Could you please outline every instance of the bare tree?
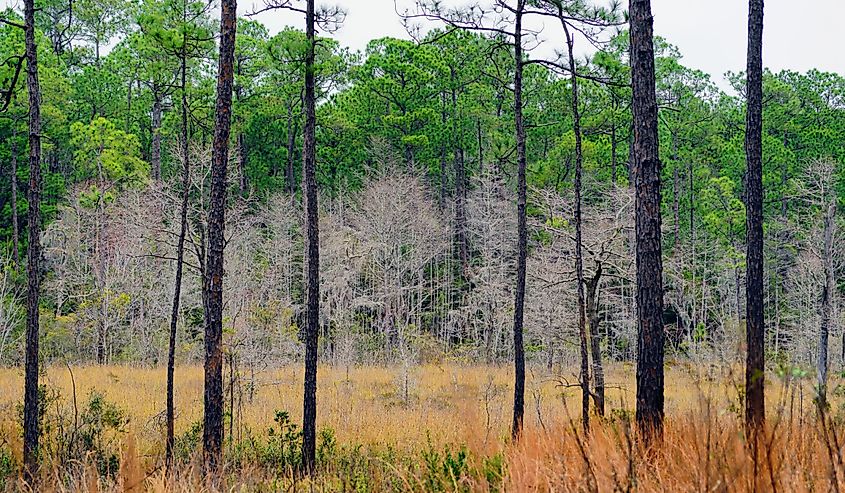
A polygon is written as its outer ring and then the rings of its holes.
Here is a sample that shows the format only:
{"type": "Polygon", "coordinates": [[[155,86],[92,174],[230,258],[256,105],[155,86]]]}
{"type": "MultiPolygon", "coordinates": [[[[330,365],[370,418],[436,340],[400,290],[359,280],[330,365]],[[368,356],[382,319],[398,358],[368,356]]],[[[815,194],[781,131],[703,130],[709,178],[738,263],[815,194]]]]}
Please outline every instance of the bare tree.
{"type": "Polygon", "coordinates": [[[808,167],[803,181],[796,183],[801,197],[806,201],[813,215],[809,220],[809,224],[822,224],[821,229],[811,236],[818,239],[810,242],[809,249],[821,263],[821,291],[818,321],[818,344],[816,364],[817,370],[818,404],[823,407],[827,405],[827,388],[829,365],[829,338],[834,309],[834,301],[836,296],[834,239],[836,235],[836,219],[838,204],[838,195],[835,187],[837,166],[833,160],[813,161],[808,167]]]}
{"type": "MultiPolygon", "coordinates": [[[[587,396],[592,398],[597,413],[604,414],[605,386],[601,341],[604,335],[600,332],[602,311],[619,314],[622,320],[607,321],[606,325],[625,323],[634,318],[628,315],[631,311],[624,296],[619,296],[618,285],[630,284],[633,277],[625,240],[630,229],[631,198],[626,189],[613,186],[605,191],[594,185],[589,192],[602,197],[602,201],[584,209],[582,217],[585,297],[585,312],[589,328],[589,350],[592,357],[593,389],[586,389],[587,396]],[[607,292],[605,301],[600,296],[603,289],[607,292]]],[[[544,305],[551,303],[573,304],[577,294],[572,290],[563,290],[563,286],[577,279],[577,273],[571,266],[577,254],[574,228],[561,220],[563,215],[572,214],[576,202],[571,194],[562,195],[550,190],[538,191],[537,201],[547,212],[542,223],[535,226],[551,235],[552,240],[532,255],[533,266],[529,277],[536,282],[536,290],[545,294],[541,299],[531,299],[531,312],[548,310],[544,305]]],[[[550,328],[574,331],[581,342],[580,328],[577,323],[557,327],[569,312],[548,312],[546,327],[533,327],[538,331],[548,333],[550,328]]],[[[580,379],[577,384],[584,391],[580,379]]],[[[579,353],[579,360],[583,361],[583,356],[579,353]]]]}
{"type": "Polygon", "coordinates": [[[473,331],[473,338],[478,341],[480,354],[489,362],[496,362],[506,355],[512,356],[506,328],[512,315],[514,301],[511,290],[513,273],[516,265],[517,247],[511,240],[511,233],[517,226],[516,212],[512,206],[513,194],[501,178],[484,171],[475,181],[467,202],[467,234],[476,252],[471,274],[475,287],[465,298],[463,307],[451,311],[450,318],[460,317],[473,331]]]}
{"type": "Polygon", "coordinates": [[[9,361],[10,359],[7,355],[7,351],[11,350],[19,344],[20,341],[13,339],[15,330],[23,320],[24,316],[20,308],[20,304],[22,300],[19,292],[15,287],[13,276],[15,268],[14,262],[9,258],[0,258],[0,361],[9,361]]]}

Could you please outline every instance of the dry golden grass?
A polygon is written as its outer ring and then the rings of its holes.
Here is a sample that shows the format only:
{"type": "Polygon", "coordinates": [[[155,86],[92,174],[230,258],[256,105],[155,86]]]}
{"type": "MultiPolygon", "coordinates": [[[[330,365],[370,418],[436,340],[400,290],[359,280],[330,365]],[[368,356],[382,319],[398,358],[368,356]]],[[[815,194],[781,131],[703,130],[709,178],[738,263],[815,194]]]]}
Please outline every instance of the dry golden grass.
{"type": "MultiPolygon", "coordinates": [[[[414,368],[320,368],[318,391],[318,428],[332,428],[339,444],[338,461],[327,463],[321,475],[307,482],[317,490],[489,490],[496,487],[508,491],[745,491],[772,491],[836,490],[845,484],[841,437],[823,432],[811,405],[811,382],[773,379],[768,387],[769,429],[756,471],[747,449],[738,412],[737,374],[728,367],[675,366],[666,371],[667,424],[662,452],[641,456],[628,421],[635,396],[634,369],[632,365],[613,365],[608,372],[608,418],[594,421],[588,439],[569,418],[580,416],[578,390],[561,385],[562,379],[548,373],[529,372],[527,385],[525,434],[519,444],[509,445],[513,372],[507,367],[443,365],[414,368]],[[459,478],[446,466],[446,451],[456,456],[464,446],[468,455],[459,478]],[[496,460],[504,463],[504,479],[488,479],[496,460]]],[[[113,482],[102,480],[91,466],[70,480],[59,471],[45,471],[47,482],[58,491],[101,490],[136,491],[256,490],[273,491],[287,489],[297,482],[290,473],[268,470],[255,463],[230,464],[223,483],[211,488],[194,461],[180,465],[176,481],[168,481],[160,467],[163,452],[164,370],[123,366],[87,366],[72,369],[57,366],[48,368],[42,380],[67,400],[73,395],[74,382],[79,403],[94,388],[129,413],[128,432],[119,436],[122,462],[113,482]]],[[[291,366],[255,374],[254,396],[243,379],[235,392],[234,436],[265,439],[276,410],[288,410],[294,423],[301,421],[302,368],[291,366]]],[[[5,441],[20,464],[20,442],[15,405],[21,401],[22,371],[14,369],[0,369],[0,445],[5,441]]],[[[202,418],[202,368],[191,366],[176,369],[177,437],[202,418]]],[[[560,373],[573,381],[571,371],[560,373]]]]}

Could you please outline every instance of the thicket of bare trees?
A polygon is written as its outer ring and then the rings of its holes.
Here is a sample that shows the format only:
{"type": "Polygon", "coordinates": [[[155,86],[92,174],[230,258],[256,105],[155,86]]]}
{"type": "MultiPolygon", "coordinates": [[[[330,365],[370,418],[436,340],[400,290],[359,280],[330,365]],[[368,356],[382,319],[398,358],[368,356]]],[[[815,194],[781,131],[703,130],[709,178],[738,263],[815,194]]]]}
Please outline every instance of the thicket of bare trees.
{"type": "MultiPolygon", "coordinates": [[[[457,262],[452,243],[453,213],[440,209],[423,179],[389,164],[386,170],[373,174],[360,192],[325,199],[321,208],[321,305],[322,359],[342,365],[391,362],[413,357],[412,363],[447,353],[474,361],[502,362],[511,358],[512,277],[517,262],[511,233],[517,221],[512,207],[513,193],[499,178],[487,173],[472,182],[467,202],[467,237],[475,258],[466,275],[473,288],[464,294],[453,290],[457,262]]],[[[169,304],[173,291],[173,254],[179,231],[179,186],[124,191],[106,210],[100,224],[106,248],[96,251],[85,247],[95,233],[95,211],[77,197],[66,204],[44,234],[45,262],[52,274],[46,279],[43,357],[47,360],[96,361],[102,346],[105,362],[138,361],[154,365],[166,362],[169,304]],[[103,266],[103,285],[94,281],[96,266],[103,266]]],[[[302,210],[285,194],[278,194],[256,215],[247,199],[234,200],[227,208],[225,348],[247,374],[300,358],[300,332],[304,318],[303,237],[302,210]]],[[[585,298],[591,355],[593,342],[599,343],[603,359],[631,360],[636,347],[635,274],[632,257],[633,199],[630,189],[586,180],[583,216],[585,298]]],[[[529,223],[531,245],[527,268],[527,289],[538,294],[526,300],[526,334],[530,360],[555,371],[579,362],[577,318],[571,315],[575,298],[573,206],[572,195],[533,189],[530,195],[539,208],[529,223]]],[[[702,229],[695,256],[680,251],[667,258],[667,311],[678,315],[675,324],[667,324],[668,353],[716,361],[734,360],[740,345],[741,331],[736,309],[733,251],[703,245],[714,240],[702,229]],[[686,276],[697,265],[707,265],[708,275],[686,276]]],[[[817,365],[825,278],[825,217],[830,190],[823,178],[833,165],[820,162],[813,173],[794,180],[808,206],[806,220],[788,226],[802,233],[789,274],[780,349],[789,351],[794,363],[817,365]]],[[[203,229],[201,201],[191,200],[186,244],[185,274],[176,361],[196,361],[201,358],[203,229]]],[[[193,149],[192,197],[206,197],[210,152],[193,149]]],[[[831,292],[828,334],[840,334],[838,294],[831,292]]],[[[829,338],[829,359],[838,361],[842,341],[829,338]]],[[[841,256],[832,249],[833,274],[840,270],[841,256]]],[[[591,369],[593,392],[600,395],[597,370],[591,369]]],[[[835,227],[831,234],[835,244],[842,231],[835,227]]],[[[10,277],[4,287],[14,288],[10,277]]]]}

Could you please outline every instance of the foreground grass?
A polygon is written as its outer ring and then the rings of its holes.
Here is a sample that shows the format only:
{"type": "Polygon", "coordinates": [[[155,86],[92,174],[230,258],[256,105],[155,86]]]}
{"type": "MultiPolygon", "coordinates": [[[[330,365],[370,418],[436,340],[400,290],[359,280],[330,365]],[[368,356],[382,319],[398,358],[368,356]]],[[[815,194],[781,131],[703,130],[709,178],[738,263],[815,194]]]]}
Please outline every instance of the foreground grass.
{"type": "MultiPolygon", "coordinates": [[[[729,366],[677,365],[667,369],[666,430],[663,451],[643,456],[629,421],[634,401],[634,367],[615,365],[608,369],[608,411],[605,419],[594,419],[589,437],[569,417],[579,417],[577,389],[567,387],[573,371],[535,371],[528,373],[525,434],[518,444],[509,444],[513,374],[507,367],[443,365],[414,368],[321,368],[318,387],[319,473],[310,480],[296,477],[299,441],[295,424],[301,421],[302,368],[294,366],[253,373],[248,370],[227,374],[227,463],[225,473],[212,484],[197,465],[202,409],[202,367],[182,367],[176,370],[177,438],[178,468],[169,482],[162,469],[165,385],[165,370],[122,366],[50,367],[42,378],[48,390],[41,491],[47,486],[57,491],[273,491],[305,488],[329,491],[433,490],[492,491],[670,491],[800,491],[837,490],[845,484],[842,450],[845,440],[836,433],[838,423],[832,418],[819,421],[812,404],[812,383],[795,372],[771,377],[768,390],[770,425],[757,467],[749,456],[742,427],[737,375],[729,366]]],[[[0,369],[0,474],[7,475],[6,488],[26,488],[16,477],[21,451],[18,414],[22,385],[22,370],[0,369]]],[[[837,415],[835,402],[829,415],[837,415]]]]}

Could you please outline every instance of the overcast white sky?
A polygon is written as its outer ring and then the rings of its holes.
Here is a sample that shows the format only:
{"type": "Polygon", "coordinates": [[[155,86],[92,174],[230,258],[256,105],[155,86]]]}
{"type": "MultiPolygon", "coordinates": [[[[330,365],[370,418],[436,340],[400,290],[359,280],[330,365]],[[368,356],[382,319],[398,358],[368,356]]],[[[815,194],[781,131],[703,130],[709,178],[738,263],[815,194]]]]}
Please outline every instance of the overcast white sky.
{"type": "MultiPolygon", "coordinates": [[[[710,73],[720,86],[725,86],[722,75],[728,71],[742,71],[745,67],[747,20],[747,0],[652,0],[652,8],[655,19],[655,32],[680,48],[685,65],[710,73]]],[[[804,71],[813,68],[845,74],[845,29],[842,24],[845,14],[845,0],[767,0],[765,6],[764,49],[764,65],[774,70],[789,69],[804,71]]],[[[385,36],[407,37],[394,8],[394,0],[334,0],[334,4],[344,7],[348,13],[345,24],[334,36],[344,45],[354,49],[363,49],[369,40],[385,36]]],[[[263,13],[258,17],[273,33],[287,25],[302,26],[301,19],[284,13],[263,13]]],[[[239,0],[239,12],[246,13],[263,4],[261,0],[239,0]]],[[[546,28],[543,34],[550,54],[556,30],[546,28]]],[[[414,0],[396,0],[400,11],[413,7],[414,0]]],[[[466,0],[451,0],[452,4],[461,5],[466,0]]],[[[319,5],[333,0],[318,0],[319,5]]]]}

